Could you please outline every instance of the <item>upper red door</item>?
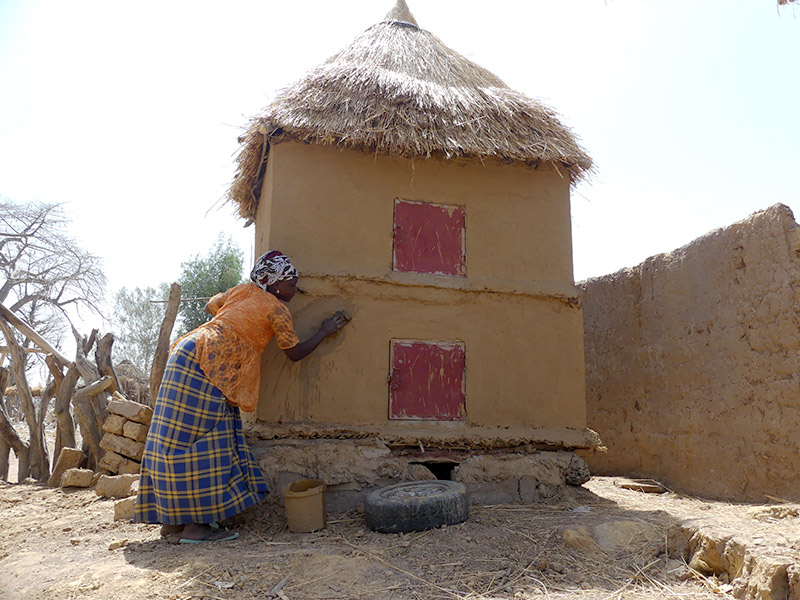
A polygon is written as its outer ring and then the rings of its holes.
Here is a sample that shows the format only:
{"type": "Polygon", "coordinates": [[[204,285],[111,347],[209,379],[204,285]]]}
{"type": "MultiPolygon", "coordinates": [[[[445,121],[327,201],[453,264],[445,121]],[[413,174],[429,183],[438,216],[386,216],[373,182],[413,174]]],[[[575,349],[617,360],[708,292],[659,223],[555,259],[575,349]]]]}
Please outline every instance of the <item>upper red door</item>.
{"type": "Polygon", "coordinates": [[[395,199],[394,219],[393,269],[397,271],[456,276],[466,276],[465,245],[465,211],[463,206],[455,205],[443,205],[395,199]]]}
{"type": "Polygon", "coordinates": [[[389,419],[440,420],[448,421],[463,420],[465,416],[465,387],[464,383],[466,359],[464,345],[460,342],[442,342],[411,340],[391,340],[390,402],[389,419]]]}

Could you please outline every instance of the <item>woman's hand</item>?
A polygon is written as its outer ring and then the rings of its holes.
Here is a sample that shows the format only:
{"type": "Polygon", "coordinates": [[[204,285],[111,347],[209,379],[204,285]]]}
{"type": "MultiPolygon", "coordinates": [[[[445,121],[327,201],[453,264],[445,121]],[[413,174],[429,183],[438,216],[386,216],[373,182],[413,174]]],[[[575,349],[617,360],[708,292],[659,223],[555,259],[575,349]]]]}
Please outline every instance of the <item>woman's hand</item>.
{"type": "Polygon", "coordinates": [[[308,355],[326,338],[338,332],[350,319],[349,315],[340,310],[332,316],[324,320],[321,325],[319,330],[313,336],[291,348],[285,349],[284,351],[288,358],[294,362],[300,360],[308,355]]]}
{"type": "Polygon", "coordinates": [[[339,311],[331,317],[326,319],[322,323],[321,328],[325,333],[327,337],[338,332],[350,319],[348,315],[342,311],[339,311]]]}

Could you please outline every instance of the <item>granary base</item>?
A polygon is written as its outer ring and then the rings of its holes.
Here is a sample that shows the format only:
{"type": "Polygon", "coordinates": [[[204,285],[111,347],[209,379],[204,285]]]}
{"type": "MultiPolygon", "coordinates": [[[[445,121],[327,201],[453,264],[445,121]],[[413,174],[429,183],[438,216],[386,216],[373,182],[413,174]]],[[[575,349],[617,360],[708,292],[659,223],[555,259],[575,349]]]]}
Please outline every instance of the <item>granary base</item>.
{"type": "Polygon", "coordinates": [[[467,486],[473,503],[495,504],[535,503],[557,500],[568,485],[581,485],[590,479],[589,471],[584,460],[569,450],[532,450],[524,452],[505,449],[478,450],[427,450],[423,448],[392,448],[379,439],[274,439],[253,441],[251,446],[272,492],[270,498],[277,503],[282,501],[280,491],[293,481],[301,479],[319,479],[327,485],[327,508],[334,512],[343,512],[360,506],[366,494],[379,487],[401,482],[431,479],[448,479],[462,482],[467,486]]]}

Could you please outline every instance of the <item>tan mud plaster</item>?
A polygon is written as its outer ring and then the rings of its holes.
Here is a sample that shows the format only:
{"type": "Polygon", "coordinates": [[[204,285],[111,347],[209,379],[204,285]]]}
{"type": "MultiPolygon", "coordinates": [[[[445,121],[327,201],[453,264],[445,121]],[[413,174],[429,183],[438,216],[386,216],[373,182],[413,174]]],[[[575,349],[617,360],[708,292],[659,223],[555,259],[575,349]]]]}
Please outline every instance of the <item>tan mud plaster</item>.
{"type": "Polygon", "coordinates": [[[300,287],[306,291],[290,304],[301,337],[332,311],[345,308],[354,318],[342,335],[325,342],[313,357],[293,365],[271,346],[264,355],[258,420],[273,423],[316,423],[335,426],[414,427],[415,423],[388,419],[390,340],[411,339],[463,343],[466,349],[466,415],[463,421],[435,423],[445,436],[463,437],[473,427],[542,427],[584,430],[586,426],[581,312],[572,278],[569,183],[554,170],[479,161],[441,162],[392,158],[286,141],[272,146],[256,221],[257,253],[275,247],[290,255],[301,272],[300,287]],[[392,271],[393,204],[395,199],[465,206],[466,278],[392,271]]]}

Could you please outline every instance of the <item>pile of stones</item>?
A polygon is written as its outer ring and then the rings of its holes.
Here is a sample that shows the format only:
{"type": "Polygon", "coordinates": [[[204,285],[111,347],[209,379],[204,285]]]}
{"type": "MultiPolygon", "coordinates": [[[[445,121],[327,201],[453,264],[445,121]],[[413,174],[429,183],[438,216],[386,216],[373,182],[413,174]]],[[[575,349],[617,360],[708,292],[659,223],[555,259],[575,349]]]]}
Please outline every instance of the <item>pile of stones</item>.
{"type": "Polygon", "coordinates": [[[130,474],[139,473],[144,444],[152,417],[153,412],[150,407],[128,400],[117,397],[108,402],[107,409],[109,413],[103,426],[105,434],[100,442],[100,447],[107,452],[99,462],[98,467],[112,473],[119,474],[130,474]]]}
{"type": "Polygon", "coordinates": [[[130,520],[133,516],[135,497],[138,491],[140,467],[144,444],[152,417],[152,408],[120,397],[115,397],[107,404],[108,416],[103,427],[105,433],[99,446],[106,451],[98,465],[99,473],[78,466],[85,460],[85,456],[81,450],[73,448],[62,448],[48,483],[52,486],[69,487],[94,487],[98,496],[117,499],[114,508],[114,520],[130,520]]]}

